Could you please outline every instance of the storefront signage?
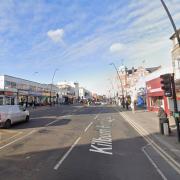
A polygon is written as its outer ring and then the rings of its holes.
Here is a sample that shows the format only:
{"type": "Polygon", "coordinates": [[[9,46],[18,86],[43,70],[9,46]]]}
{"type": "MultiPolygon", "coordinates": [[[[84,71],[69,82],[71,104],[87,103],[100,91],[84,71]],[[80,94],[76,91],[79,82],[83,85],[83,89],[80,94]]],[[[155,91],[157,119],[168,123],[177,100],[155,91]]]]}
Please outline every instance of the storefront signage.
{"type": "Polygon", "coordinates": [[[16,95],[16,93],[10,91],[6,91],[5,90],[4,95],[11,96],[16,95]]]}
{"type": "Polygon", "coordinates": [[[150,94],[151,93],[155,92],[159,92],[163,90],[161,88],[157,88],[155,89],[149,89],[150,94]]]}
{"type": "Polygon", "coordinates": [[[18,94],[21,95],[28,95],[28,91],[18,90],[18,94]]]}
{"type": "Polygon", "coordinates": [[[39,92],[37,92],[29,91],[29,95],[40,96],[43,94],[39,92]]]}

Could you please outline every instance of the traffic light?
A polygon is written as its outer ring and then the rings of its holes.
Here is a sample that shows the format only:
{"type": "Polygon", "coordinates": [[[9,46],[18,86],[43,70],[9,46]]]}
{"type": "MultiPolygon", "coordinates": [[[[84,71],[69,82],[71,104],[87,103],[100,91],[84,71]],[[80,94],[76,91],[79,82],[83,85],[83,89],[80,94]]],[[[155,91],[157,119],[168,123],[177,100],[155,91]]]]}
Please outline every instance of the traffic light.
{"type": "Polygon", "coordinates": [[[161,83],[161,89],[164,90],[164,95],[167,97],[172,97],[172,87],[171,78],[171,74],[163,74],[165,75],[161,75],[160,78],[162,79],[160,83],[161,83]]]}

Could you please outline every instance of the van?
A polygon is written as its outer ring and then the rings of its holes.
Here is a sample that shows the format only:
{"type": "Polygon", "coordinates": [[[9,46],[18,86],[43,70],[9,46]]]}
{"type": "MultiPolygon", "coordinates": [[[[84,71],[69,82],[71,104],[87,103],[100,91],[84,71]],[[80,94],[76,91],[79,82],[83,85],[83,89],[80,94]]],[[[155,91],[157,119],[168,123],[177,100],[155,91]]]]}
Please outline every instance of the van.
{"type": "Polygon", "coordinates": [[[0,127],[9,128],[10,128],[12,124],[14,124],[18,122],[24,121],[28,122],[29,120],[29,111],[22,107],[23,106],[15,105],[0,105],[0,127]]]}

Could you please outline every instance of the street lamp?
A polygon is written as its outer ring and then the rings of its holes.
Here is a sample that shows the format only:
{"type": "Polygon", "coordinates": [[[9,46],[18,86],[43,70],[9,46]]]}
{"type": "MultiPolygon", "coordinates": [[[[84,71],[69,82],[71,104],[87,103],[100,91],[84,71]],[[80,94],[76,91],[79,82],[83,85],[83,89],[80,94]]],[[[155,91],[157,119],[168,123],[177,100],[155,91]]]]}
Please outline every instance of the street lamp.
{"type": "Polygon", "coordinates": [[[122,81],[117,68],[115,64],[113,62],[108,65],[113,65],[117,73],[121,86],[122,95],[123,107],[124,105],[124,90],[123,86],[122,81]]]}
{"type": "Polygon", "coordinates": [[[52,88],[53,82],[55,75],[58,70],[57,67],[54,71],[51,84],[50,95],[50,105],[52,105],[51,97],[52,95],[52,88]]]}
{"type": "MultiPolygon", "coordinates": [[[[174,107],[174,116],[177,128],[177,133],[179,143],[180,141],[180,131],[179,118],[179,114],[177,100],[175,87],[174,78],[174,72],[171,78],[172,85],[173,89],[173,98],[172,96],[174,107]]],[[[161,1],[161,2],[165,10],[172,25],[176,35],[178,42],[179,48],[180,46],[180,37],[175,24],[171,15],[164,1],[162,0],[161,1]]]]}
{"type": "Polygon", "coordinates": [[[113,93],[114,98],[115,96],[115,91],[114,93],[115,90],[112,80],[108,78],[109,81],[112,87],[113,93]]]}
{"type": "Polygon", "coordinates": [[[160,0],[167,14],[172,25],[176,35],[178,42],[180,48],[180,37],[177,30],[176,26],[170,13],[164,1],[162,0],[160,0]]]}

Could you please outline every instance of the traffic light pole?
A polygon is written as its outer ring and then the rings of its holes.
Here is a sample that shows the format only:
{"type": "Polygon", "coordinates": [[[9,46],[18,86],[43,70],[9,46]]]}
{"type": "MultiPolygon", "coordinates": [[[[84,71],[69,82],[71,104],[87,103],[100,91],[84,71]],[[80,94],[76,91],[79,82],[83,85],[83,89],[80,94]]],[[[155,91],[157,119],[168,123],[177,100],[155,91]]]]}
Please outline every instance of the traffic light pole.
{"type": "Polygon", "coordinates": [[[171,81],[172,85],[173,96],[174,110],[174,116],[177,128],[178,143],[179,141],[180,143],[180,128],[179,123],[180,125],[179,116],[178,108],[177,104],[177,100],[175,87],[174,76],[174,72],[171,77],[171,81]]]}

